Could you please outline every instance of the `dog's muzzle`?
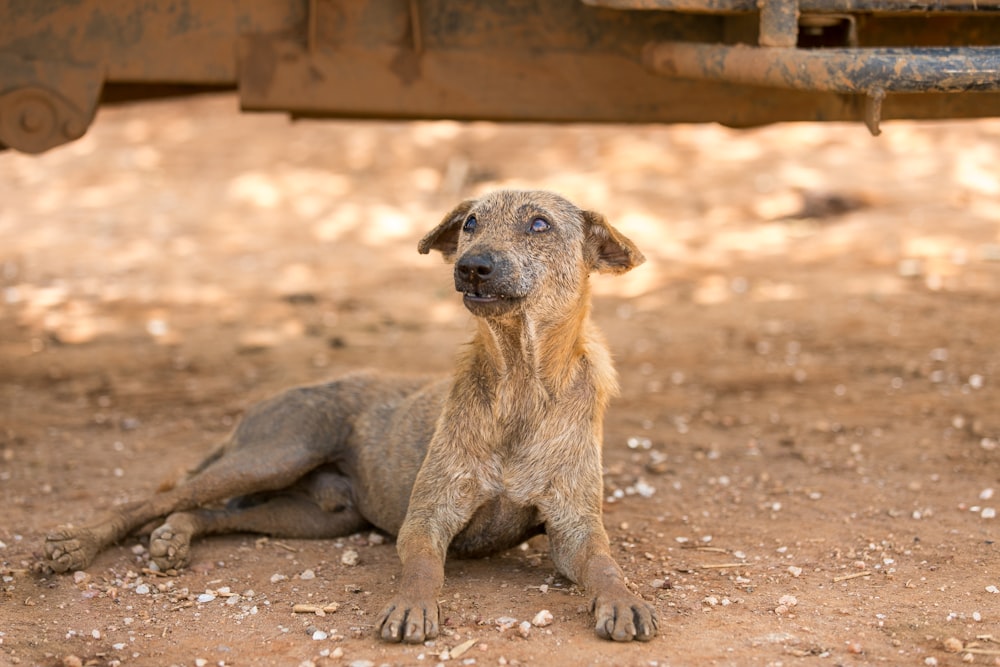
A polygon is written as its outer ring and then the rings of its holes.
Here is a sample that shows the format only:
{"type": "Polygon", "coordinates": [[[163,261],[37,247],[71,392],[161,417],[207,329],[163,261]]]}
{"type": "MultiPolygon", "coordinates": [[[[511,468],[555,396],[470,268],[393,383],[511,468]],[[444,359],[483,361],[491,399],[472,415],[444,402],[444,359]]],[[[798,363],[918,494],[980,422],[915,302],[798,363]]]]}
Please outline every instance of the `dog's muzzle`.
{"type": "Polygon", "coordinates": [[[511,272],[508,262],[488,252],[465,254],[455,264],[454,275],[456,290],[463,294],[465,306],[474,314],[481,316],[501,314],[509,310],[515,303],[521,299],[521,295],[512,290],[510,280],[511,272]]]}

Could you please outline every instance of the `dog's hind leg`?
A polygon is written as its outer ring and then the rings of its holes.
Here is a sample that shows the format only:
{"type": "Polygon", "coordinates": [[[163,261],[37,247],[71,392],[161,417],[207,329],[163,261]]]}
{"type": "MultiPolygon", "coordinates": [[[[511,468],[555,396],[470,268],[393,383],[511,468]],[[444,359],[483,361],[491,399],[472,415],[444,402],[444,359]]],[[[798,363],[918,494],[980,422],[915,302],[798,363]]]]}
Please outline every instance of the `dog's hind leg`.
{"type": "Polygon", "coordinates": [[[151,533],[149,550],[152,560],[162,569],[180,568],[189,562],[191,541],[197,537],[214,534],[242,532],[256,533],[279,537],[305,539],[323,539],[349,535],[371,525],[353,506],[350,489],[350,481],[344,476],[321,469],[310,474],[286,493],[260,494],[235,500],[222,509],[201,509],[185,512],[176,512],[168,516],[165,523],[151,533]]]}
{"type": "Polygon", "coordinates": [[[178,511],[191,510],[203,505],[250,493],[279,490],[287,487],[330,458],[330,443],[335,441],[328,428],[316,414],[310,414],[308,402],[300,398],[293,400],[281,397],[263,404],[247,415],[233,436],[232,446],[179,485],[143,501],[129,503],[112,509],[100,520],[85,526],[62,526],[46,536],[45,550],[48,563],[57,573],[86,567],[100,551],[151,521],[178,511]]]}
{"type": "Polygon", "coordinates": [[[174,513],[167,517],[166,522],[151,534],[149,549],[151,559],[163,570],[183,567],[189,563],[191,540],[200,536],[225,533],[257,533],[277,537],[305,539],[320,539],[338,537],[355,533],[370,525],[353,507],[331,512],[318,506],[313,500],[303,496],[281,495],[252,506],[243,508],[204,509],[174,513]]]}

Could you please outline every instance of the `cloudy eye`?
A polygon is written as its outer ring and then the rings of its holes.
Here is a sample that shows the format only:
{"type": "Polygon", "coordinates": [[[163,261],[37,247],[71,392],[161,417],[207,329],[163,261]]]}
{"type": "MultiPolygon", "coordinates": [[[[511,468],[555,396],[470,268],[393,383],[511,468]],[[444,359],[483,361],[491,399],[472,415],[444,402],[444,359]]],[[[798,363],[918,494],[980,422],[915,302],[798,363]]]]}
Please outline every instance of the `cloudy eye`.
{"type": "Polygon", "coordinates": [[[471,216],[463,223],[463,231],[471,233],[471,232],[475,231],[477,224],[477,220],[475,216],[471,216]]]}
{"type": "Polygon", "coordinates": [[[542,218],[538,217],[538,218],[533,219],[528,229],[533,233],[537,233],[544,232],[550,229],[550,223],[542,218]]]}

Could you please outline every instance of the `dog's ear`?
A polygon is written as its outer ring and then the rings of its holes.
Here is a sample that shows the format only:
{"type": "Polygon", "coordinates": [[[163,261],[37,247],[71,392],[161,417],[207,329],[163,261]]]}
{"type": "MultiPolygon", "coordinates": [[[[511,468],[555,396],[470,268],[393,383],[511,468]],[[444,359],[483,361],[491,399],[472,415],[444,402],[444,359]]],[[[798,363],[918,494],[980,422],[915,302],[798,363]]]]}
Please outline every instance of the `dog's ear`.
{"type": "Polygon", "coordinates": [[[426,254],[433,250],[439,250],[447,261],[451,261],[457,251],[458,239],[462,226],[469,211],[476,202],[473,198],[462,202],[444,217],[440,224],[422,238],[418,245],[418,249],[421,254],[426,254]]]}
{"type": "Polygon", "coordinates": [[[592,270],[604,273],[622,274],[645,262],[645,258],[632,241],[612,227],[602,214],[591,211],[583,211],[582,215],[585,223],[585,237],[584,246],[585,256],[592,270]]]}

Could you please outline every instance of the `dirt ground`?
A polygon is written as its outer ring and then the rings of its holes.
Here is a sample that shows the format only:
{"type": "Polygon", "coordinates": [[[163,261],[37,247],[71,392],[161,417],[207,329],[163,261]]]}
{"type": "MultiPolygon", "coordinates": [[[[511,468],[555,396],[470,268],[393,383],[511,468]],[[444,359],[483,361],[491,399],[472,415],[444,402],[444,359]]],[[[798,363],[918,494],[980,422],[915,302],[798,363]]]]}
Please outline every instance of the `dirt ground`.
{"type": "Polygon", "coordinates": [[[888,124],[876,140],[859,125],[784,125],[742,132],[712,126],[618,127],[422,123],[290,122],[283,116],[238,115],[234,98],[223,96],[105,109],[85,139],[38,157],[5,153],[0,162],[0,665],[786,665],[1000,665],[1000,410],[1000,122],[888,124]],[[424,646],[384,645],[373,638],[372,619],[394,589],[398,565],[392,540],[372,533],[316,542],[233,535],[199,542],[190,568],[168,577],[149,572],[144,538],[131,538],[102,554],[86,572],[52,576],[36,569],[45,531],[147,494],[194,463],[231,428],[246,406],[287,386],[318,381],[360,366],[444,373],[471,326],[444,263],[416,252],[416,241],[460,198],[500,186],[548,187],[603,213],[643,249],[650,262],[624,277],[595,277],[595,316],[614,350],[623,389],[605,424],[606,523],[615,553],[634,587],[659,610],[662,635],[650,644],[613,645],[593,636],[585,594],[555,574],[542,537],[490,560],[449,562],[443,598],[446,634],[424,646]],[[555,620],[522,634],[518,626],[545,608],[555,620]],[[295,604],[331,605],[323,615],[292,613],[295,604]]]}

